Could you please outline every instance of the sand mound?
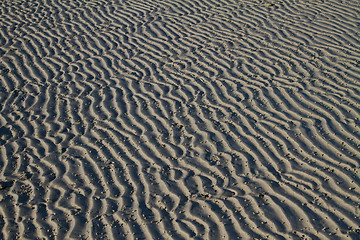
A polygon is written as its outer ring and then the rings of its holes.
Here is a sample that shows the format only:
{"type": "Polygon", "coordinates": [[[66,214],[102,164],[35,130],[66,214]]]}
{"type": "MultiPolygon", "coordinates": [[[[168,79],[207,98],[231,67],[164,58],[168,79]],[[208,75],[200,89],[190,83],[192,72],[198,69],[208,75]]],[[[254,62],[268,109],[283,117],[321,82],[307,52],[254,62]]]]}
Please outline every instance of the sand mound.
{"type": "Polygon", "coordinates": [[[359,2],[334,0],[324,1],[241,1],[235,0],[213,1],[209,0],[95,1],[39,1],[0,1],[0,239],[280,239],[359,239],[360,159],[360,37],[359,33],[360,11],[359,2]]]}

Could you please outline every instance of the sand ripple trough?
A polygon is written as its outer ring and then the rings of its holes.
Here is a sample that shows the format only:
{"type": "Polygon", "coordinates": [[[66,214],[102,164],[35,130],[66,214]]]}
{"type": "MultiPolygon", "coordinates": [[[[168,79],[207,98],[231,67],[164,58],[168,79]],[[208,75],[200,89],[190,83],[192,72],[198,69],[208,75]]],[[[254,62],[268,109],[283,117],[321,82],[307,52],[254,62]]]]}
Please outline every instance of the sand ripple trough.
{"type": "Polygon", "coordinates": [[[360,239],[360,64],[360,6],[358,1],[230,0],[213,1],[209,0],[139,0],[11,1],[1,0],[0,8],[0,239],[360,239]]]}

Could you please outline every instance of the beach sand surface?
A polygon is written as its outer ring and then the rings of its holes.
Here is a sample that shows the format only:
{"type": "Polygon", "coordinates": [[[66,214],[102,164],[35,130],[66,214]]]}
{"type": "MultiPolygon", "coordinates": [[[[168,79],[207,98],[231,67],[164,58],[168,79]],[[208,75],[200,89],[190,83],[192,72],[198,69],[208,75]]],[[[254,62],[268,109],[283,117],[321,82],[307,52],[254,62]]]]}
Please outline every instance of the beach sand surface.
{"type": "Polygon", "coordinates": [[[20,1],[0,0],[0,239],[215,239],[360,239],[360,62],[360,3],[356,0],[197,0],[88,0],[38,0],[20,1]]]}

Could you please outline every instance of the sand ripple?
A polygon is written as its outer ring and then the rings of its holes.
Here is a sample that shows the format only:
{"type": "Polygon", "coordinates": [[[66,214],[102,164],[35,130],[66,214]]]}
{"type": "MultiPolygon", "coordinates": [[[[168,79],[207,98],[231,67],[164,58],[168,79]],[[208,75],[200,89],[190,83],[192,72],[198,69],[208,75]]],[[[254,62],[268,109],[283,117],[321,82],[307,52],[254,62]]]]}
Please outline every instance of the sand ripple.
{"type": "Polygon", "coordinates": [[[239,1],[235,0],[213,1],[168,0],[164,1],[0,1],[0,239],[297,239],[360,239],[359,202],[360,132],[360,43],[359,32],[360,10],[358,1],[271,1],[239,1]]]}

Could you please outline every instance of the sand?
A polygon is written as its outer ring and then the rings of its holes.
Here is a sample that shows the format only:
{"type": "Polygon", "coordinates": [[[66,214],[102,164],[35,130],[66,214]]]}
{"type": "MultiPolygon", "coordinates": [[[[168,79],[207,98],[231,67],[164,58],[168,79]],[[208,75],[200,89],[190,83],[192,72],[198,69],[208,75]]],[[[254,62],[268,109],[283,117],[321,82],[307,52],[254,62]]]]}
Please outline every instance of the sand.
{"type": "Polygon", "coordinates": [[[285,0],[281,1],[225,0],[123,0],[68,0],[20,1],[0,0],[0,239],[293,239],[360,239],[360,64],[360,3],[354,0],[285,0]]]}

